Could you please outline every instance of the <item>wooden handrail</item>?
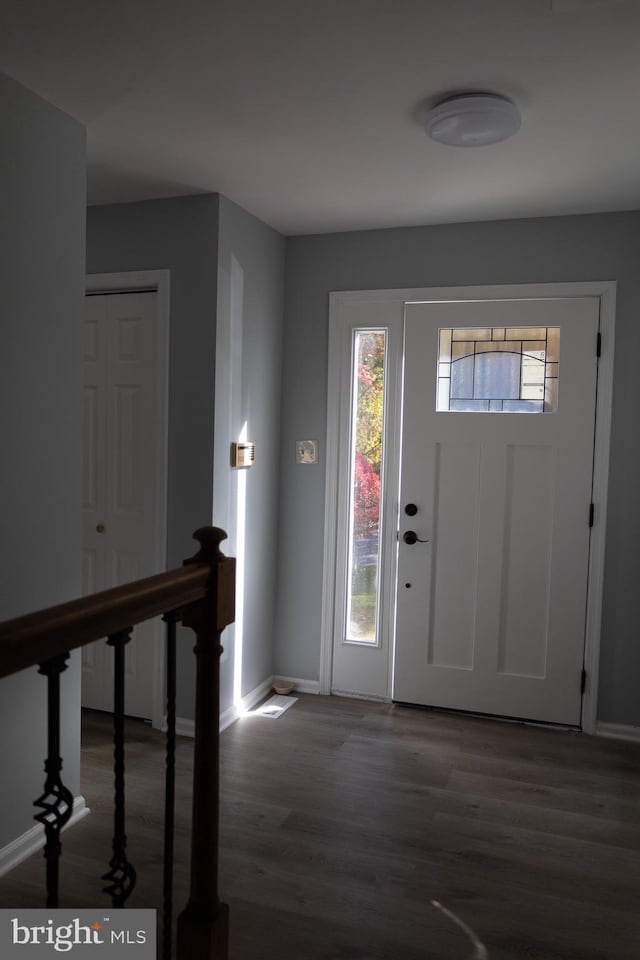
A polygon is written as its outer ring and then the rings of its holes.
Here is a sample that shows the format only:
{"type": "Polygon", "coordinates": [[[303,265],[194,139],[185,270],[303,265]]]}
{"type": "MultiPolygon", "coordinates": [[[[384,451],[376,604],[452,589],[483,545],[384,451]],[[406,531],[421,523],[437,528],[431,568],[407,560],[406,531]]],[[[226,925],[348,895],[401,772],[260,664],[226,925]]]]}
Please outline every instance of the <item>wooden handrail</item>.
{"type": "Polygon", "coordinates": [[[210,563],[194,563],[176,569],[29,614],[0,624],[0,677],[6,676],[151,618],[200,600],[206,596],[211,573],[210,563]]]}

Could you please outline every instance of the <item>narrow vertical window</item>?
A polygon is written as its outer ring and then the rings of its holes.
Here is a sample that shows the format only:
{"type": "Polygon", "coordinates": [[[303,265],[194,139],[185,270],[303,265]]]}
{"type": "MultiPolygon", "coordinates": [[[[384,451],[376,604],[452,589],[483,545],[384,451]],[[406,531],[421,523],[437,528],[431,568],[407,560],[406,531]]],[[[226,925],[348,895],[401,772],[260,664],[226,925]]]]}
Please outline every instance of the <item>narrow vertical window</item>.
{"type": "Polygon", "coordinates": [[[376,644],[378,640],[378,619],[382,501],[385,385],[386,332],[379,330],[356,330],[354,337],[354,360],[352,376],[352,423],[350,457],[349,563],[348,568],[347,619],[346,641],[376,644]]]}

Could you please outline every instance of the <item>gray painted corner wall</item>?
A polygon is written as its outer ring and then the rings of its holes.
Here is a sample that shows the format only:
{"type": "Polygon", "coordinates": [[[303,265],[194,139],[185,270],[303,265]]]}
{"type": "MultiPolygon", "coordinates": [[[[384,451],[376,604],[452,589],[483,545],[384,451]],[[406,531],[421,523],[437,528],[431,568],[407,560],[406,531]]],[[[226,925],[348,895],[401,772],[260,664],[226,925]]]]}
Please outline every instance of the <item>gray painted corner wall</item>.
{"type": "MultiPolygon", "coordinates": [[[[197,550],[191,535],[197,528],[212,523],[212,497],[218,237],[218,195],[198,195],[140,202],[91,207],[87,214],[87,274],[170,269],[168,480],[167,527],[167,567],[178,566],[197,550]]],[[[180,716],[193,717],[194,658],[192,654],[193,638],[189,631],[180,630],[177,708],[180,716]]]]}
{"type": "MultiPolygon", "coordinates": [[[[285,241],[281,235],[221,195],[219,211],[218,355],[214,492],[214,522],[229,532],[228,553],[238,552],[238,482],[246,484],[242,666],[240,693],[244,696],[273,673],[273,633],[275,614],[280,448],[280,411],[285,241]],[[229,467],[230,441],[238,439],[245,423],[246,437],[257,444],[256,466],[242,471],[229,467]]],[[[228,652],[223,665],[222,710],[233,703],[233,665],[237,630],[230,628],[222,641],[228,652]]]]}
{"type": "MultiPolygon", "coordinates": [[[[611,453],[598,716],[603,721],[640,726],[640,700],[637,695],[640,660],[635,594],[640,576],[640,499],[640,446],[634,442],[637,405],[637,359],[640,349],[640,270],[640,213],[626,213],[450,225],[288,238],[286,252],[285,319],[283,362],[282,447],[286,453],[298,437],[319,437],[322,457],[326,439],[326,392],[329,291],[344,290],[601,280],[617,280],[616,342],[611,453]]],[[[319,469],[298,468],[290,457],[282,456],[280,533],[275,672],[312,679],[319,677],[324,508],[324,458],[319,469]]]]}
{"type": "Polygon", "coordinates": [[[213,460],[213,415],[217,270],[218,195],[201,195],[92,207],[87,211],[87,274],[170,269],[169,423],[167,561],[170,566],[179,565],[184,558],[195,552],[191,532],[211,520],[211,483],[213,460]]]}
{"type": "MultiPolygon", "coordinates": [[[[243,694],[272,673],[275,566],[273,558],[277,513],[281,347],[284,274],[284,238],[225,198],[215,194],[89,208],[87,226],[87,273],[111,273],[158,269],[170,269],[169,456],[168,511],[168,566],[178,565],[195,550],[189,535],[198,527],[213,522],[230,532],[230,540],[222,546],[229,555],[235,552],[235,511],[229,510],[231,424],[216,412],[216,331],[230,322],[229,282],[232,261],[240,281],[239,320],[242,349],[240,365],[234,376],[240,399],[239,411],[255,433],[259,450],[257,466],[247,473],[247,534],[245,650],[242,690],[243,694]]],[[[190,634],[181,631],[177,708],[180,717],[193,718],[194,661],[190,634]]],[[[223,642],[226,649],[222,664],[221,707],[225,711],[233,702],[233,631],[226,631],[223,642]]],[[[217,361],[223,376],[230,376],[234,358],[222,352],[217,361]]]]}
{"type": "MultiPolygon", "coordinates": [[[[0,373],[0,448],[2,452],[0,487],[0,621],[81,595],[82,360],[86,181],[84,127],[14,81],[0,73],[0,105],[4,147],[0,161],[2,188],[2,249],[0,259],[0,286],[2,293],[0,373]]],[[[34,669],[0,681],[0,768],[11,773],[11,790],[0,793],[0,847],[33,826],[33,800],[42,792],[46,734],[46,683],[34,669]]],[[[80,687],[79,658],[75,655],[63,677],[62,742],[65,781],[75,795],[79,794],[80,740],[80,687]]]]}

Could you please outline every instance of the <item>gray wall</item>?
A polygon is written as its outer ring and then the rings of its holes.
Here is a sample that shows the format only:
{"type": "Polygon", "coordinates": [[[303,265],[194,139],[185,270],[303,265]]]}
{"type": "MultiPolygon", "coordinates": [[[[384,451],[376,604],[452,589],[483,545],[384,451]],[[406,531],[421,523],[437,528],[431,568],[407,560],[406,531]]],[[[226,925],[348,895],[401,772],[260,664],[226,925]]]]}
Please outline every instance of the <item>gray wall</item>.
{"type": "MultiPolygon", "coordinates": [[[[214,500],[214,521],[230,533],[228,552],[236,556],[238,544],[238,482],[245,485],[244,602],[242,637],[242,672],[239,692],[244,696],[273,673],[273,631],[275,614],[277,529],[279,480],[281,367],[284,282],[284,238],[226,198],[220,196],[218,334],[214,500]],[[245,423],[246,439],[257,442],[256,466],[240,471],[229,467],[230,441],[238,439],[245,423]]],[[[232,627],[225,636],[224,645],[227,649],[223,667],[222,709],[231,705],[233,694],[233,666],[237,631],[232,627]]]]}
{"type": "MultiPolygon", "coordinates": [[[[290,238],[287,243],[282,419],[283,451],[291,451],[296,437],[320,437],[323,453],[326,439],[326,387],[329,291],[335,290],[599,280],[618,280],[614,398],[601,660],[599,720],[640,726],[640,699],[637,694],[640,660],[636,597],[640,575],[640,448],[636,440],[637,430],[640,285],[640,213],[630,213],[437,226],[290,238]]],[[[312,679],[319,677],[324,501],[324,468],[300,471],[286,454],[282,464],[279,542],[276,673],[312,679]]]]}
{"type": "MultiPolygon", "coordinates": [[[[229,417],[244,417],[258,444],[258,465],[246,473],[247,492],[246,515],[247,538],[245,644],[242,694],[248,691],[272,673],[275,576],[272,542],[276,534],[281,347],[284,273],[284,238],[232,203],[216,194],[89,208],[87,226],[87,273],[169,269],[171,292],[170,319],[168,536],[168,564],[173,567],[195,551],[190,532],[213,521],[231,534],[223,550],[234,555],[236,512],[229,458],[232,423],[229,417]],[[220,329],[219,374],[228,380],[216,394],[216,327],[220,329]],[[228,386],[237,398],[236,409],[223,408],[228,386]],[[225,337],[234,326],[234,347],[225,337]],[[214,432],[216,448],[215,484],[214,479],[214,432]],[[233,296],[230,288],[232,271],[235,279],[233,296]]],[[[177,707],[179,716],[193,718],[193,659],[191,637],[185,632],[182,636],[177,707]]],[[[222,711],[233,705],[234,631],[227,631],[222,669],[222,711]]]]}
{"type": "MultiPolygon", "coordinates": [[[[88,208],[87,220],[87,274],[110,273],[160,269],[170,269],[170,322],[167,550],[168,567],[177,566],[198,547],[190,536],[198,527],[211,523],[212,515],[215,344],[218,238],[218,195],[201,195],[88,208]]],[[[180,716],[193,717],[193,676],[192,635],[186,630],[179,646],[179,660],[177,709],[180,716]]]]}
{"type": "MultiPolygon", "coordinates": [[[[0,74],[0,111],[3,145],[0,162],[2,242],[0,261],[0,288],[2,292],[0,372],[0,451],[0,621],[81,595],[82,372],[85,214],[85,135],[82,126],[6,76],[0,74]]],[[[42,790],[46,735],[45,712],[46,681],[34,670],[0,681],[0,765],[10,789],[0,790],[0,847],[34,825],[32,802],[42,790]]],[[[79,753],[80,685],[78,656],[63,676],[63,777],[75,796],[79,793],[79,753]]]]}

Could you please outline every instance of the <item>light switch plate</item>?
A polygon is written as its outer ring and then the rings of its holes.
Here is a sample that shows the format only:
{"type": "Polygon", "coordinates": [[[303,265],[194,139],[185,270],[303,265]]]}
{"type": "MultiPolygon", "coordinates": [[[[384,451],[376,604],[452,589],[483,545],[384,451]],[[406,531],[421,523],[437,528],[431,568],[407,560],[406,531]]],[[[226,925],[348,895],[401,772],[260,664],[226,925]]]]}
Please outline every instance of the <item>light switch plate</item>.
{"type": "Polygon", "coordinates": [[[309,440],[296,440],[296,462],[302,464],[318,464],[318,440],[313,439],[309,440]]]}

